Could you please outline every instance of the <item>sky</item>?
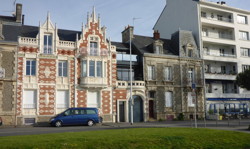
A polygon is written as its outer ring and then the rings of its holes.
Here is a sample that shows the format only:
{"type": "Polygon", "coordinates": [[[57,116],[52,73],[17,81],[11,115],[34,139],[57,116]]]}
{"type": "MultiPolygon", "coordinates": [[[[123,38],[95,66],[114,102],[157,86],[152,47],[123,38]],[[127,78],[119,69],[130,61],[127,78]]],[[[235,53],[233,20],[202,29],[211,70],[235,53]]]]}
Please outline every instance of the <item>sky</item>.
{"type": "MultiPolygon", "coordinates": [[[[57,25],[58,28],[79,31],[81,30],[82,23],[86,25],[87,17],[87,13],[90,12],[91,14],[94,5],[96,12],[96,14],[100,14],[102,26],[107,26],[107,38],[111,38],[112,41],[121,41],[121,33],[127,25],[134,25],[134,33],[138,35],[149,36],[153,36],[153,28],[162,11],[166,4],[166,0],[0,0],[0,15],[11,16],[12,12],[15,11],[15,5],[12,4],[16,3],[14,2],[23,4],[23,13],[25,17],[24,25],[38,26],[39,22],[44,23],[46,19],[48,11],[50,14],[52,23],[57,25]]],[[[230,6],[250,11],[250,0],[223,0],[230,6]]],[[[220,0],[207,0],[210,1],[216,2],[220,0]]]]}

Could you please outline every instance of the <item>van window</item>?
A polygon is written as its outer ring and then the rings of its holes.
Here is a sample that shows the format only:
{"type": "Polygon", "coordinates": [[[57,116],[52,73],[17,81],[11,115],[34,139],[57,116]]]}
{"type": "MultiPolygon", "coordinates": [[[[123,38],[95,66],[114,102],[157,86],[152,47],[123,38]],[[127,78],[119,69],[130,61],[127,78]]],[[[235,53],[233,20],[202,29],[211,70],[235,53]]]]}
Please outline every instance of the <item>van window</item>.
{"type": "Polygon", "coordinates": [[[66,116],[71,115],[73,114],[73,110],[68,110],[64,112],[65,117],[66,116]]]}
{"type": "Polygon", "coordinates": [[[74,114],[76,115],[80,115],[80,113],[81,115],[80,110],[74,110],[74,114]]]}
{"type": "Polygon", "coordinates": [[[91,109],[86,109],[86,114],[96,114],[96,111],[91,109]]]}

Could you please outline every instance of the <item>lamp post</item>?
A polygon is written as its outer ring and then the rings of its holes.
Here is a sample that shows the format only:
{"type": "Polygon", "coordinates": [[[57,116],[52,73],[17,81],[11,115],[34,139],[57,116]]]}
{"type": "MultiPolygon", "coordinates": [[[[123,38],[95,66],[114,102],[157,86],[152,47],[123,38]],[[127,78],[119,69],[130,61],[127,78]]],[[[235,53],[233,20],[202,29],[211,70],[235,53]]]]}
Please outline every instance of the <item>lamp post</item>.
{"type": "Polygon", "coordinates": [[[132,89],[132,59],[131,44],[131,37],[132,39],[131,35],[131,31],[129,28],[129,42],[130,56],[130,109],[131,107],[130,111],[131,117],[130,115],[131,119],[131,125],[133,125],[133,104],[132,89]]]}

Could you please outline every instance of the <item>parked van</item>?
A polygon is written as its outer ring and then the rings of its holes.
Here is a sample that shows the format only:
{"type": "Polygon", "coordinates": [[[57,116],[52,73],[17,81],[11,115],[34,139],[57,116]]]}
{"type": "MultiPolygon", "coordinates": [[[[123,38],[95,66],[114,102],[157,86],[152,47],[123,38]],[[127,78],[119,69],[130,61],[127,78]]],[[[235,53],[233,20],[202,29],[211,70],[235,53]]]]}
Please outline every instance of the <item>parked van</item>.
{"type": "Polygon", "coordinates": [[[98,113],[98,109],[96,108],[70,108],[50,119],[50,124],[53,126],[60,127],[66,125],[85,125],[92,126],[95,124],[100,122],[100,118],[98,113]]]}

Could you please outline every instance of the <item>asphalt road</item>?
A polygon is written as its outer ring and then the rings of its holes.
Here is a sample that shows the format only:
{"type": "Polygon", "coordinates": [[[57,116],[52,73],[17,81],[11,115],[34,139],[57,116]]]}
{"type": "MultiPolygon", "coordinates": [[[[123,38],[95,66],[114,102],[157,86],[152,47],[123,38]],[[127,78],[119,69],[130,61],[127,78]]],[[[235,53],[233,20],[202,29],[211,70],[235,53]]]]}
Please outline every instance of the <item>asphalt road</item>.
{"type": "MultiPolygon", "coordinates": [[[[93,131],[101,130],[116,129],[134,128],[167,127],[189,127],[194,128],[194,121],[164,121],[160,122],[156,121],[157,122],[149,122],[133,123],[133,126],[129,123],[109,123],[99,124],[92,127],[86,126],[68,126],[57,128],[58,127],[43,126],[39,126],[35,127],[31,126],[21,127],[9,127],[1,126],[0,129],[0,136],[10,136],[29,135],[33,135],[44,134],[55,133],[72,132],[93,131]]],[[[216,129],[234,131],[249,133],[250,133],[250,130],[247,130],[250,124],[250,120],[248,119],[246,120],[236,120],[226,121],[228,120],[220,121],[203,121],[201,120],[197,122],[198,128],[203,128],[216,129]]]]}

